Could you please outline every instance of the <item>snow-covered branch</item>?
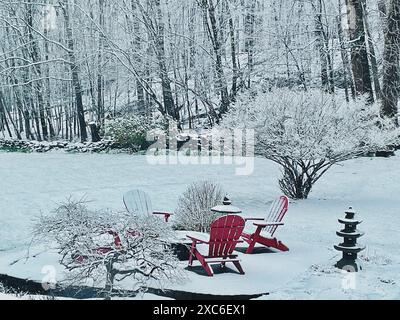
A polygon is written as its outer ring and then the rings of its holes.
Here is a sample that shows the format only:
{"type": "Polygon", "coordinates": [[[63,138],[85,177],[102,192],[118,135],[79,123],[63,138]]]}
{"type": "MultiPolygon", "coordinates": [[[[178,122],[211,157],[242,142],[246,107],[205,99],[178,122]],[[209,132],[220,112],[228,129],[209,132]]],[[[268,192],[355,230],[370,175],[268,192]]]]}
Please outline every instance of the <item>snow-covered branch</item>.
{"type": "Polygon", "coordinates": [[[254,129],[256,133],[256,154],[276,162],[284,168],[285,181],[281,181],[281,188],[291,197],[298,198],[307,197],[313,184],[334,164],[376,151],[385,150],[399,142],[400,131],[391,120],[381,118],[378,105],[369,105],[361,98],[348,103],[340,97],[323,93],[319,90],[305,91],[276,90],[259,95],[254,98],[242,99],[224,119],[222,126],[226,128],[254,129]],[[292,189],[288,184],[300,186],[292,189]]]}
{"type": "Polygon", "coordinates": [[[95,286],[103,286],[109,296],[117,287],[116,283],[123,281],[134,290],[145,290],[150,280],[161,281],[175,281],[181,277],[177,268],[177,260],[169,244],[169,240],[174,236],[170,228],[163,220],[153,216],[139,217],[124,212],[120,213],[105,210],[95,211],[89,210],[85,202],[69,200],[62,204],[49,216],[42,216],[35,227],[35,241],[56,242],[60,257],[60,262],[68,272],[65,284],[82,284],[92,280],[95,286]]]}

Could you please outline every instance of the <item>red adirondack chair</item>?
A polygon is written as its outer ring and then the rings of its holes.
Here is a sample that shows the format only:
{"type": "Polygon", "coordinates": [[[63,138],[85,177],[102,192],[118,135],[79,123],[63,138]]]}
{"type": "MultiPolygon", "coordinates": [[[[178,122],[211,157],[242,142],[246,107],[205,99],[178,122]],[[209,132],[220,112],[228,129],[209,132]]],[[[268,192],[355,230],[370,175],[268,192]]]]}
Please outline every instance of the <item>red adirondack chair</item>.
{"type": "Polygon", "coordinates": [[[190,251],[189,262],[189,266],[192,266],[194,258],[197,258],[209,276],[213,276],[213,271],[210,265],[215,264],[220,264],[224,267],[227,262],[232,262],[241,274],[244,274],[240,261],[233,252],[237,244],[244,242],[239,239],[242,233],[245,225],[245,221],[242,217],[235,215],[230,215],[228,216],[220,217],[211,224],[211,228],[209,240],[207,241],[187,235],[187,237],[193,241],[190,251]]]}
{"type": "Polygon", "coordinates": [[[144,215],[148,214],[149,215],[153,214],[154,215],[160,215],[164,216],[166,222],[168,222],[170,217],[171,217],[172,213],[167,212],[153,211],[152,206],[151,200],[147,193],[141,190],[132,190],[123,195],[123,200],[127,211],[133,214],[144,215]]]}
{"type": "Polygon", "coordinates": [[[269,213],[266,219],[262,218],[245,218],[246,222],[249,221],[257,221],[253,223],[256,228],[255,232],[250,234],[245,232],[242,233],[242,237],[249,245],[249,246],[246,252],[248,255],[252,253],[256,244],[259,243],[265,246],[269,247],[274,248],[281,251],[289,251],[288,247],[280,241],[273,237],[278,227],[284,225],[282,221],[288,209],[289,200],[286,196],[282,196],[273,202],[270,208],[269,213]]]}
{"type": "MultiPolygon", "coordinates": [[[[101,255],[106,255],[112,251],[122,249],[122,244],[120,236],[114,231],[110,230],[105,232],[104,231],[103,235],[108,235],[112,236],[113,240],[111,241],[110,242],[110,246],[100,246],[97,248],[91,250],[90,253],[94,255],[100,256],[101,255]]],[[[76,253],[73,258],[78,263],[84,263],[88,258],[88,257],[80,253],[76,253]]]]}

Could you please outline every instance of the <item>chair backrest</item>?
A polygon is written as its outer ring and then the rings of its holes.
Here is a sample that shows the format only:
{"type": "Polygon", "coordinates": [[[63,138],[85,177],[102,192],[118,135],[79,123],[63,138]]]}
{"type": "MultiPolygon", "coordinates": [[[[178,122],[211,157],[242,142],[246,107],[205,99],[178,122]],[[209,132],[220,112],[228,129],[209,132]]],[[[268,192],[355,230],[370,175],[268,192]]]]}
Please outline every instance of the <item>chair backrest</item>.
{"type": "Polygon", "coordinates": [[[211,257],[223,257],[231,255],[236,246],[245,226],[245,222],[243,218],[239,216],[235,215],[227,215],[229,216],[224,216],[217,219],[211,224],[210,236],[209,255],[211,257]]]}
{"type": "Polygon", "coordinates": [[[147,193],[141,190],[132,190],[123,195],[123,200],[126,208],[128,212],[132,214],[141,215],[151,215],[153,212],[152,206],[150,198],[147,193]]]}
{"type": "MultiPolygon", "coordinates": [[[[284,196],[282,196],[278,198],[271,204],[266,220],[268,222],[281,222],[283,219],[285,215],[288,210],[289,201],[288,197],[284,196]]],[[[278,226],[270,226],[264,230],[268,232],[273,236],[278,226]]]]}

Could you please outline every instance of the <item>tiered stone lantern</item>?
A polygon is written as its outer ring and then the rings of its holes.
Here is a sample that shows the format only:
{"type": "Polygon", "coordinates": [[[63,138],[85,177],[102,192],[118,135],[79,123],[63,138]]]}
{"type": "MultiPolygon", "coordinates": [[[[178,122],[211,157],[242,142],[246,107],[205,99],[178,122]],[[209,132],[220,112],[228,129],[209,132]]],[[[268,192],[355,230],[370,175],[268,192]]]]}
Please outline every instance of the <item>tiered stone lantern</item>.
{"type": "Polygon", "coordinates": [[[347,212],[346,210],[346,215],[344,219],[337,220],[346,227],[342,230],[337,232],[337,235],[344,238],[344,242],[333,247],[344,254],[341,260],[337,262],[336,267],[340,269],[345,270],[349,272],[357,272],[363,268],[359,264],[358,258],[358,254],[365,249],[365,246],[357,244],[357,239],[363,236],[365,234],[358,230],[357,226],[363,222],[356,218],[356,213],[351,206],[347,212]]]}

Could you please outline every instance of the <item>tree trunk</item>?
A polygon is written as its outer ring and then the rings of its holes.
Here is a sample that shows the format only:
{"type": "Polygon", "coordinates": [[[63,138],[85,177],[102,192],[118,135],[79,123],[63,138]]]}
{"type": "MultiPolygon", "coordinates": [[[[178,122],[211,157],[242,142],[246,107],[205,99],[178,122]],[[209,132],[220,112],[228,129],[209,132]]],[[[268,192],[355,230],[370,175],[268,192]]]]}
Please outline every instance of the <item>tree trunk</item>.
{"type": "Polygon", "coordinates": [[[237,55],[237,43],[235,33],[235,29],[234,22],[231,11],[230,12],[229,4],[230,3],[226,2],[227,9],[227,13],[229,14],[228,22],[229,20],[229,34],[231,51],[232,69],[232,83],[230,97],[230,101],[234,102],[236,99],[236,95],[239,89],[240,85],[238,84],[239,76],[239,69],[237,55]]]}
{"type": "MultiPolygon", "coordinates": [[[[51,106],[51,93],[50,72],[50,68],[48,64],[45,69],[46,73],[46,78],[45,82],[46,88],[46,114],[48,125],[50,137],[50,139],[55,138],[55,133],[53,124],[53,120],[51,106]]],[[[49,56],[50,52],[49,47],[49,42],[45,40],[45,60],[49,62],[49,56]]],[[[47,37],[48,35],[48,31],[46,27],[43,34],[47,37]]]]}
{"type": "Polygon", "coordinates": [[[39,79],[34,82],[34,87],[36,92],[37,98],[39,115],[42,132],[42,136],[44,140],[48,140],[49,136],[48,131],[46,120],[45,109],[45,103],[43,95],[43,87],[41,78],[42,74],[41,65],[39,64],[40,60],[40,55],[39,48],[37,44],[36,39],[34,39],[32,31],[33,27],[33,23],[34,13],[33,6],[35,5],[32,0],[28,0],[27,7],[27,17],[26,15],[27,23],[28,31],[27,31],[30,44],[30,49],[29,51],[33,62],[36,63],[34,68],[36,75],[39,79]]]}
{"type": "MultiPolygon", "coordinates": [[[[145,69],[143,65],[143,60],[141,56],[143,51],[140,35],[140,24],[139,20],[135,17],[133,17],[133,36],[132,43],[135,49],[138,53],[135,58],[139,67],[139,71],[143,76],[145,73],[145,69]]],[[[136,86],[138,106],[141,114],[145,115],[149,114],[145,99],[145,91],[140,81],[136,80],[136,86]]],[[[137,6],[135,0],[131,0],[132,12],[137,12],[137,6]]]]}
{"type": "Polygon", "coordinates": [[[379,80],[379,73],[375,50],[372,36],[370,30],[367,11],[366,8],[366,0],[363,0],[364,18],[364,24],[367,38],[369,57],[371,65],[372,78],[373,80],[376,98],[379,100],[381,99],[381,88],[379,80]]]}
{"type": "Polygon", "coordinates": [[[114,289],[114,284],[116,273],[113,267],[113,262],[111,261],[107,261],[105,266],[106,268],[106,273],[107,271],[106,277],[105,292],[106,296],[105,298],[106,300],[110,300],[114,289]]]}
{"type": "Polygon", "coordinates": [[[319,52],[321,69],[321,78],[322,86],[325,91],[329,93],[333,93],[334,89],[333,84],[331,80],[330,63],[330,59],[327,45],[326,37],[322,20],[322,13],[323,9],[322,0],[318,0],[317,5],[318,6],[314,6],[315,14],[316,40],[317,48],[319,52]]]}
{"type": "Polygon", "coordinates": [[[279,182],[282,192],[289,197],[293,199],[307,199],[315,183],[332,167],[332,163],[321,160],[320,162],[310,161],[305,161],[293,160],[289,158],[281,158],[278,163],[283,167],[283,178],[279,182]]]}
{"type": "MultiPolygon", "coordinates": [[[[349,91],[349,87],[350,87],[352,98],[355,99],[355,90],[354,86],[353,81],[351,81],[352,76],[347,47],[345,42],[344,33],[342,25],[342,20],[340,14],[337,18],[338,37],[340,44],[341,56],[343,67],[343,80],[345,89],[346,101],[350,101],[349,91]]],[[[342,0],[338,0],[338,8],[339,12],[342,12],[342,0]]]]}
{"type": "Polygon", "coordinates": [[[180,122],[180,118],[179,111],[176,107],[172,92],[171,81],[169,77],[167,66],[166,56],[165,51],[165,28],[161,6],[160,0],[154,0],[157,12],[157,28],[155,38],[155,49],[158,62],[161,81],[164,107],[166,114],[170,116],[173,120],[177,121],[179,127],[181,126],[180,122]]]}
{"type": "MultiPolygon", "coordinates": [[[[391,0],[388,17],[388,23],[385,38],[384,67],[382,104],[382,108],[381,112],[383,116],[393,118],[397,116],[398,112],[398,106],[400,79],[399,61],[400,55],[400,0],[391,0]]],[[[399,122],[396,118],[395,122],[399,122]]]]}
{"type": "Polygon", "coordinates": [[[206,17],[205,18],[206,24],[210,38],[212,43],[213,49],[215,56],[215,65],[217,80],[217,88],[220,93],[220,117],[227,112],[230,104],[229,95],[226,80],[223,68],[222,57],[222,47],[218,30],[215,8],[213,0],[203,0],[203,5],[205,12],[206,17]]]}
{"type": "MultiPolygon", "coordinates": [[[[101,128],[104,124],[105,119],[104,100],[104,95],[103,91],[104,85],[104,78],[102,70],[104,66],[103,55],[105,40],[103,34],[100,34],[99,39],[98,63],[97,78],[97,118],[98,124],[101,128]]],[[[101,27],[104,31],[105,25],[105,0],[99,0],[99,8],[100,14],[99,12],[100,17],[99,18],[101,27]]]]}
{"type": "Polygon", "coordinates": [[[7,113],[5,103],[4,101],[2,92],[0,90],[0,113],[2,117],[1,116],[2,123],[6,128],[10,139],[11,138],[13,137],[13,136],[8,123],[7,117],[7,113]]]}
{"type": "Polygon", "coordinates": [[[351,59],[356,95],[366,95],[369,103],[373,103],[374,99],[372,87],[371,76],[369,64],[366,40],[364,24],[364,11],[362,1],[364,0],[346,0],[348,12],[347,13],[349,28],[349,35],[351,43],[351,59]]]}
{"type": "Polygon", "coordinates": [[[296,200],[303,199],[307,199],[312,189],[313,184],[314,184],[311,177],[307,177],[304,173],[301,168],[299,168],[296,163],[291,163],[284,166],[283,169],[283,178],[279,181],[280,187],[283,193],[290,198],[296,200]]]}
{"type": "Polygon", "coordinates": [[[256,4],[255,1],[250,1],[246,6],[246,11],[247,11],[245,19],[245,50],[247,54],[248,58],[248,67],[249,73],[247,83],[248,88],[252,87],[251,86],[251,78],[254,68],[255,34],[255,8],[256,4]]]}
{"type": "Polygon", "coordinates": [[[68,47],[68,54],[70,61],[70,68],[72,76],[72,83],[74,90],[76,102],[76,106],[77,114],[79,125],[81,140],[83,142],[87,141],[88,136],[87,133],[86,125],[84,108],[83,104],[82,91],[80,80],[80,69],[78,65],[77,65],[74,46],[74,42],[72,29],[70,21],[69,5],[67,1],[64,5],[61,1],[60,3],[65,21],[66,34],[66,38],[68,47]]]}

